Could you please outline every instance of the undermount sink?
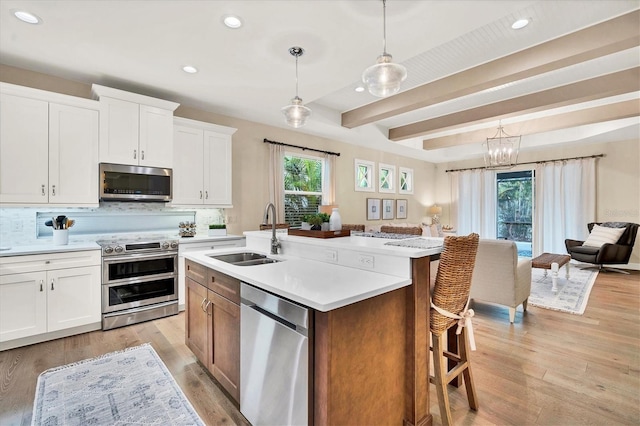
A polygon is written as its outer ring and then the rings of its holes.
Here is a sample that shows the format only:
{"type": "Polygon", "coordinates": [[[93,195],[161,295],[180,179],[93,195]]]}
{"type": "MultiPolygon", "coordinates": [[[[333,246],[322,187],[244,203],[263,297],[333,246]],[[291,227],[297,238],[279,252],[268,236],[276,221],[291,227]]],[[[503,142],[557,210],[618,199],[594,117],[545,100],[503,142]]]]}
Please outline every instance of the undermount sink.
{"type": "Polygon", "coordinates": [[[241,253],[235,253],[220,255],[207,255],[214,259],[229,263],[238,266],[248,266],[266,264],[279,262],[279,260],[269,258],[265,255],[257,253],[249,252],[245,252],[241,253]]]}

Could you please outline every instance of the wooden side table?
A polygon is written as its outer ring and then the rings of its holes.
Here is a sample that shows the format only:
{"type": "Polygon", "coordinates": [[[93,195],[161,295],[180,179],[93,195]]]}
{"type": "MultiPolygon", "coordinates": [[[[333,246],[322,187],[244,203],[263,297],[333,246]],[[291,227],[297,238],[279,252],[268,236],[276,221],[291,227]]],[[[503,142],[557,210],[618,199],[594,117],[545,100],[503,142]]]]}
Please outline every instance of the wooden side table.
{"type": "Polygon", "coordinates": [[[571,257],[567,255],[548,253],[543,253],[532,260],[532,268],[544,269],[544,277],[546,278],[547,274],[547,270],[551,270],[552,274],[552,292],[557,292],[557,280],[559,268],[566,264],[566,278],[570,279],[570,263],[571,257]]]}

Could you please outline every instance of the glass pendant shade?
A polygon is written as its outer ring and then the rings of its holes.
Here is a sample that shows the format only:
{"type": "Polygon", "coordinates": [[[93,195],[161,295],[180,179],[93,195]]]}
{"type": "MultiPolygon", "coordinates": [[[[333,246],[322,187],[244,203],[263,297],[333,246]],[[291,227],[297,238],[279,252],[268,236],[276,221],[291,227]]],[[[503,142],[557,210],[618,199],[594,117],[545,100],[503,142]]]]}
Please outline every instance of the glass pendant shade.
{"type": "Polygon", "coordinates": [[[302,47],[294,46],[289,49],[290,54],[295,57],[296,71],[296,96],[291,100],[291,104],[284,107],[281,110],[285,117],[285,122],[290,126],[296,128],[304,126],[311,114],[311,109],[302,104],[302,100],[298,95],[298,58],[304,54],[304,50],[302,47]]]}
{"type": "Polygon", "coordinates": [[[372,95],[379,97],[386,97],[397,93],[400,89],[401,83],[407,78],[407,71],[404,66],[392,62],[392,57],[389,53],[384,53],[377,58],[377,63],[367,68],[363,73],[362,80],[372,95]]]}
{"type": "Polygon", "coordinates": [[[407,71],[404,66],[392,62],[392,55],[386,52],[386,0],[382,0],[383,6],[383,53],[377,59],[376,63],[365,70],[362,75],[362,80],[371,94],[377,97],[386,97],[394,94],[398,92],[402,83],[407,78],[407,71]]]}
{"type": "Polygon", "coordinates": [[[297,96],[291,100],[291,104],[284,107],[281,110],[285,117],[285,122],[289,125],[295,128],[301,127],[305,125],[307,120],[311,114],[311,109],[307,107],[302,104],[302,99],[297,96]]]}

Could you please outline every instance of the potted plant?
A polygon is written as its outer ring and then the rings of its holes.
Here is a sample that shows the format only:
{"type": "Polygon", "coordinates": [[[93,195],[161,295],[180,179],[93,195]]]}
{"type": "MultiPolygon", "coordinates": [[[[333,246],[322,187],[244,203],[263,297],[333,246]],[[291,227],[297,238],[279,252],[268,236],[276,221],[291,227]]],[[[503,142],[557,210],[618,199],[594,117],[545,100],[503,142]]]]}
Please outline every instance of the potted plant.
{"type": "Polygon", "coordinates": [[[227,235],[226,228],[226,224],[210,224],[209,227],[208,235],[211,236],[225,236],[227,235]]]}
{"type": "Polygon", "coordinates": [[[311,230],[311,224],[309,223],[309,219],[314,215],[305,215],[302,217],[301,228],[299,229],[304,230],[311,230]]]}
{"type": "Polygon", "coordinates": [[[311,226],[311,230],[321,230],[322,228],[323,218],[318,214],[314,214],[316,215],[311,215],[307,218],[308,222],[311,226]]]}
{"type": "Polygon", "coordinates": [[[329,231],[330,229],[330,215],[326,213],[319,213],[318,216],[322,219],[321,230],[324,231],[329,231]]]}

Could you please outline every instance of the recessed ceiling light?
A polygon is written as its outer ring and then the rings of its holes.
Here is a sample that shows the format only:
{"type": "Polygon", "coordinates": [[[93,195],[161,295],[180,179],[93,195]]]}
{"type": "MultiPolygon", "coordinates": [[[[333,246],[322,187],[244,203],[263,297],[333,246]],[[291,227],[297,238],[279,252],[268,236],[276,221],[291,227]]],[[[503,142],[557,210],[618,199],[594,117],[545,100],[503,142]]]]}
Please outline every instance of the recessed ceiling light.
{"type": "Polygon", "coordinates": [[[241,19],[237,16],[233,15],[225,15],[223,18],[223,22],[227,27],[232,29],[236,29],[240,28],[243,24],[241,19]]]}
{"type": "Polygon", "coordinates": [[[198,72],[197,68],[196,68],[193,66],[187,65],[182,68],[184,72],[193,74],[198,72]]]}
{"type": "Polygon", "coordinates": [[[38,24],[42,22],[40,18],[35,15],[25,11],[19,10],[14,10],[13,13],[15,17],[24,22],[31,24],[38,24]]]}
{"type": "Polygon", "coordinates": [[[365,88],[362,86],[358,86],[353,89],[357,92],[364,92],[365,88]]]}
{"type": "Polygon", "coordinates": [[[521,29],[525,27],[529,24],[529,20],[524,18],[523,19],[519,19],[512,24],[512,29],[521,29]]]}

